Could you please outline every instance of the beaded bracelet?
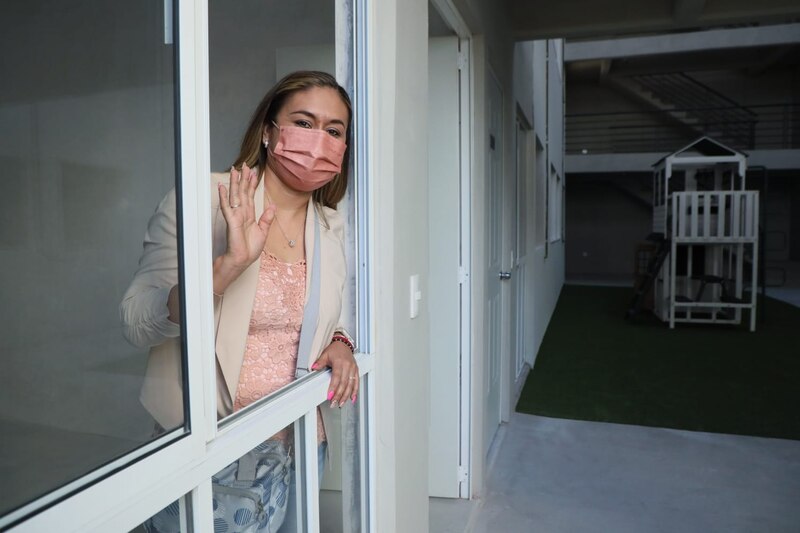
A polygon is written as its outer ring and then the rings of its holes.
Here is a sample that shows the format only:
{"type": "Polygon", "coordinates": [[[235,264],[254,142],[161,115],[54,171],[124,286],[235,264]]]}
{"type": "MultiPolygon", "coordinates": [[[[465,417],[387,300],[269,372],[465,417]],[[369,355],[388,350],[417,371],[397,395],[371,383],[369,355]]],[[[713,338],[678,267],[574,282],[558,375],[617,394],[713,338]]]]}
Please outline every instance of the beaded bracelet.
{"type": "Polygon", "coordinates": [[[332,342],[337,341],[345,344],[354,354],[355,348],[353,344],[348,338],[343,335],[334,335],[332,338],[332,342]]]}

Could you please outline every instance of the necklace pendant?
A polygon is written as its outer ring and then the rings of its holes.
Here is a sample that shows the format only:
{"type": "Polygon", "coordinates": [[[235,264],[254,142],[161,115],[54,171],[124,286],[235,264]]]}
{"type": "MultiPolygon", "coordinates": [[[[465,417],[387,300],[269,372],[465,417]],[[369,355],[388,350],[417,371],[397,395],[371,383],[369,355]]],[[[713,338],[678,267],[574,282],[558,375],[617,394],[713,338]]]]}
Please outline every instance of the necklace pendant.
{"type": "Polygon", "coordinates": [[[290,240],[289,239],[288,244],[290,247],[294,247],[296,243],[296,241],[294,240],[290,240]]]}

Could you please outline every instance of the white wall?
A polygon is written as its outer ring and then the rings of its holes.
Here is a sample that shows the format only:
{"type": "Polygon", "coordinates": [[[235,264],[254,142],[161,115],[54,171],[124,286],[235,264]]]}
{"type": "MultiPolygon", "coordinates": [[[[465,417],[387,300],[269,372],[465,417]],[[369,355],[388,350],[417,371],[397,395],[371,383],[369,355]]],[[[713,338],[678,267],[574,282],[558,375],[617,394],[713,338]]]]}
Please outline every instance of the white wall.
{"type": "Polygon", "coordinates": [[[547,80],[547,63],[548,41],[541,40],[533,41],[533,81],[534,117],[533,126],[543,145],[546,146],[547,120],[547,93],[548,89],[547,80]]]}
{"type": "MultiPolygon", "coordinates": [[[[563,65],[554,64],[555,48],[560,45],[551,41],[533,41],[534,131],[536,136],[543,145],[544,149],[541,155],[546,161],[536,161],[535,166],[537,170],[535,179],[540,186],[535,190],[546,197],[548,189],[544,186],[550,178],[550,164],[563,171],[563,139],[564,109],[562,97],[563,85],[563,65]]],[[[534,280],[533,287],[533,326],[530,330],[530,344],[529,361],[532,368],[535,364],[535,360],[554,310],[564,282],[564,242],[554,242],[536,246],[529,277],[534,280]]],[[[534,236],[538,233],[542,234],[542,227],[546,222],[546,217],[534,217],[534,236]]]]}
{"type": "Polygon", "coordinates": [[[533,40],[526,42],[522,42],[514,44],[514,59],[513,74],[514,96],[516,102],[519,108],[529,125],[534,126],[534,101],[536,90],[534,83],[534,59],[535,49],[533,40]]]}
{"type": "Polygon", "coordinates": [[[371,54],[369,74],[371,86],[371,140],[373,147],[374,236],[376,247],[374,254],[376,298],[374,314],[375,328],[377,418],[377,530],[386,533],[428,530],[428,423],[429,401],[428,316],[427,311],[428,229],[426,104],[427,100],[427,2],[423,0],[386,0],[378,8],[370,2],[371,54]],[[409,276],[419,274],[423,296],[418,319],[409,319],[409,276]]]}
{"type": "Polygon", "coordinates": [[[564,94],[563,63],[559,58],[563,57],[562,49],[564,40],[549,40],[548,45],[548,71],[547,90],[548,114],[547,137],[549,166],[553,168],[558,175],[563,178],[564,174],[564,94]]]}
{"type": "Polygon", "coordinates": [[[511,295],[511,328],[508,374],[509,394],[504,419],[509,420],[515,406],[517,396],[527,374],[524,368],[517,374],[517,360],[530,361],[532,346],[533,303],[535,296],[533,289],[535,272],[533,266],[535,251],[535,159],[534,100],[534,41],[514,44],[513,92],[514,102],[514,120],[519,119],[530,130],[517,132],[517,124],[513,123],[515,147],[522,143],[524,152],[524,168],[520,169],[515,153],[514,164],[509,170],[510,179],[516,183],[516,190],[512,190],[509,202],[517,202],[517,215],[520,220],[508,228],[518,230],[517,242],[513,243],[517,271],[512,271],[511,289],[515,294],[511,295]],[[517,198],[521,192],[525,198],[517,198]]]}

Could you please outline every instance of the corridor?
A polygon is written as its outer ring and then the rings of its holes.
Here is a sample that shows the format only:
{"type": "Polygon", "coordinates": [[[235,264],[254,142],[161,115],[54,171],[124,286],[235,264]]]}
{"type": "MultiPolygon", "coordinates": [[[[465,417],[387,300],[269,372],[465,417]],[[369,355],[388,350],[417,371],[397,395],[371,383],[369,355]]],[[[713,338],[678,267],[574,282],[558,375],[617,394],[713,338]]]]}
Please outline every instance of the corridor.
{"type": "Polygon", "coordinates": [[[464,533],[525,532],[547,533],[744,532],[800,532],[800,442],[794,441],[548,418],[514,413],[494,454],[484,498],[476,503],[431,500],[431,533],[450,533],[452,524],[466,522],[464,533]]]}

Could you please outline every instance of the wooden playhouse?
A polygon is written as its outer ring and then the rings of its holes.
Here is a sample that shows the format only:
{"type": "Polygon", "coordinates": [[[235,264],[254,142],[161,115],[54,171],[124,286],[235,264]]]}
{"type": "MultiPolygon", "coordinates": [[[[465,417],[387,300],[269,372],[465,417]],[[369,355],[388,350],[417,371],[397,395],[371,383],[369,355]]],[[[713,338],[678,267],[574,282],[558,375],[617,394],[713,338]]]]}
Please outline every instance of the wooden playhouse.
{"type": "Polygon", "coordinates": [[[707,137],[703,137],[661,159],[654,165],[653,188],[653,219],[651,239],[657,243],[657,249],[650,263],[648,281],[637,289],[637,299],[641,298],[643,288],[654,291],[653,313],[672,327],[681,322],[729,324],[741,324],[745,310],[751,332],[755,330],[758,263],[759,216],[759,192],[746,189],[746,155],[707,137]]]}

